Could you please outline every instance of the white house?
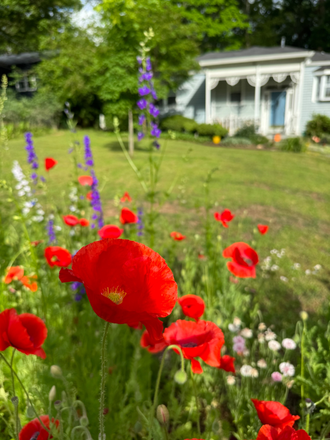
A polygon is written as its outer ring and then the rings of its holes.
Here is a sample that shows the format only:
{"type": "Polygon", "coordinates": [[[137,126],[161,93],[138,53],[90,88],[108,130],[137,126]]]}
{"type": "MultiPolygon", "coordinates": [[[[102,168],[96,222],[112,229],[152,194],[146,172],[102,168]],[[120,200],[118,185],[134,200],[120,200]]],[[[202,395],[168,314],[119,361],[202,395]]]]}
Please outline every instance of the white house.
{"type": "Polygon", "coordinates": [[[198,59],[201,69],[180,87],[175,97],[171,96],[162,104],[162,114],[182,114],[199,122],[213,123],[218,122],[228,128],[231,135],[245,123],[253,123],[258,127],[261,134],[268,135],[275,133],[282,133],[286,135],[299,135],[304,132],[306,123],[314,113],[321,113],[330,116],[330,54],[285,46],[283,47],[253,47],[245,50],[207,53],[198,59]]]}

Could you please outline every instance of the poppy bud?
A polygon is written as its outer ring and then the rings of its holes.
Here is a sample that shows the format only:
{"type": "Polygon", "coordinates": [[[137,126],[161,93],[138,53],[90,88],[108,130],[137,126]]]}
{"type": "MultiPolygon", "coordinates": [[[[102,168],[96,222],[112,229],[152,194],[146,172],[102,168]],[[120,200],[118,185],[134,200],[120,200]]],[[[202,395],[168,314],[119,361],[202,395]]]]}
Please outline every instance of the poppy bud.
{"type": "Polygon", "coordinates": [[[306,321],[308,319],[308,315],[307,312],[303,311],[300,313],[301,320],[302,319],[304,321],[306,321]]]}
{"type": "Polygon", "coordinates": [[[141,431],[143,427],[140,421],[137,421],[134,426],[134,431],[137,433],[141,432],[141,431]]]}
{"type": "Polygon", "coordinates": [[[29,404],[27,407],[26,414],[27,418],[33,418],[35,417],[35,413],[33,409],[29,404]]]}
{"type": "Polygon", "coordinates": [[[54,401],[54,400],[56,396],[56,388],[57,387],[53,386],[50,391],[49,394],[49,400],[50,402],[54,401]]]}
{"type": "Polygon", "coordinates": [[[79,420],[81,426],[87,427],[89,423],[89,421],[87,417],[88,416],[83,415],[85,416],[82,416],[79,420]]]}
{"type": "Polygon", "coordinates": [[[180,370],[177,371],[174,376],[174,380],[179,384],[183,384],[185,383],[187,379],[187,375],[185,371],[180,369],[180,370]]]}
{"type": "Polygon", "coordinates": [[[164,426],[168,423],[169,419],[169,412],[166,406],[162,404],[160,405],[158,405],[156,413],[159,423],[164,426]]]}
{"type": "Polygon", "coordinates": [[[15,396],[11,398],[11,401],[14,406],[14,407],[18,407],[19,400],[17,396],[15,396]]]}
{"type": "Polygon", "coordinates": [[[62,376],[62,371],[60,367],[56,365],[52,365],[50,369],[51,375],[55,378],[62,378],[63,374],[62,376]]]}
{"type": "Polygon", "coordinates": [[[60,400],[56,400],[54,403],[54,406],[56,410],[60,410],[62,406],[62,402],[60,400]]]}

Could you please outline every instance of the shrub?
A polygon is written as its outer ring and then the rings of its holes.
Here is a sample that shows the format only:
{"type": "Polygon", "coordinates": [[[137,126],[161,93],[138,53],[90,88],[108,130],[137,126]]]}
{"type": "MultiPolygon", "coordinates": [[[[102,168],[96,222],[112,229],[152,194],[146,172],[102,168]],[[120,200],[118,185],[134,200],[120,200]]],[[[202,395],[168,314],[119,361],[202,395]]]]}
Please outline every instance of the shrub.
{"type": "Polygon", "coordinates": [[[228,131],[228,130],[223,127],[219,124],[208,124],[202,123],[204,124],[198,124],[197,127],[197,133],[201,136],[206,136],[210,137],[217,136],[223,137],[227,135],[228,131]]]}
{"type": "Polygon", "coordinates": [[[166,131],[171,130],[177,132],[182,132],[193,133],[197,131],[196,129],[198,125],[193,119],[190,119],[185,117],[181,115],[173,115],[162,119],[160,125],[162,130],[166,131]]]}
{"type": "Polygon", "coordinates": [[[231,145],[251,145],[252,143],[250,139],[242,137],[238,137],[234,136],[236,137],[227,137],[223,142],[222,140],[221,145],[227,146],[226,145],[230,146],[231,145]]]}
{"type": "Polygon", "coordinates": [[[269,139],[264,136],[261,135],[256,132],[256,128],[254,124],[246,124],[240,128],[236,133],[234,137],[241,138],[245,138],[250,140],[252,144],[258,145],[259,144],[267,144],[269,143],[269,139]]]}
{"type": "Polygon", "coordinates": [[[283,151],[293,152],[298,153],[306,151],[306,146],[302,139],[298,137],[293,137],[295,138],[288,138],[284,140],[280,143],[280,149],[283,151]]]}
{"type": "Polygon", "coordinates": [[[306,127],[306,135],[312,137],[310,136],[315,136],[322,137],[323,134],[330,134],[330,117],[320,114],[314,114],[311,120],[307,122],[306,127]]]}

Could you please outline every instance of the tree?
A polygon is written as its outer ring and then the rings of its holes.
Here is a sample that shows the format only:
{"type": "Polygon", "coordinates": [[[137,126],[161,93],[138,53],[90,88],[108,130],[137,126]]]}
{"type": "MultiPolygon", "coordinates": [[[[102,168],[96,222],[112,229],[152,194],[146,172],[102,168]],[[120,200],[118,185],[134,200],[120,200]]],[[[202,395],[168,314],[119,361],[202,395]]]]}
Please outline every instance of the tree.
{"type": "Polygon", "coordinates": [[[26,51],[38,50],[40,36],[49,34],[51,29],[58,29],[62,27],[64,23],[68,21],[68,17],[74,9],[78,9],[81,5],[80,0],[1,0],[0,5],[0,51],[7,52],[16,52],[20,53],[26,51]]]}

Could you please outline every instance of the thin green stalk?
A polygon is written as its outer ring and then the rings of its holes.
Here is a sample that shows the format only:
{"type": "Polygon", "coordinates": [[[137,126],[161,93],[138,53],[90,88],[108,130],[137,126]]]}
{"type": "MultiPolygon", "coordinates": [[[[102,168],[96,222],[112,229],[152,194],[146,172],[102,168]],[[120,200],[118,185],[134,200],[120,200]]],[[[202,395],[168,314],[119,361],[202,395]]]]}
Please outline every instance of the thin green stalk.
{"type": "Polygon", "coordinates": [[[200,412],[199,405],[198,396],[195,379],[194,374],[191,369],[192,380],[193,386],[193,390],[195,398],[197,410],[197,423],[198,433],[201,434],[200,423],[200,412]]]}
{"type": "Polygon", "coordinates": [[[310,414],[308,413],[306,417],[305,432],[306,430],[307,434],[309,434],[310,420],[310,414]]]}
{"type": "Polygon", "coordinates": [[[169,440],[168,430],[167,429],[166,425],[164,425],[163,428],[165,436],[165,440],[169,440]]]}
{"type": "Polygon", "coordinates": [[[88,440],[92,439],[92,438],[89,431],[86,427],[82,426],[78,426],[74,427],[71,433],[71,439],[74,440],[75,436],[75,432],[77,432],[79,430],[83,430],[86,434],[86,439],[88,440]]]}
{"type": "Polygon", "coordinates": [[[44,424],[40,418],[33,404],[25,387],[17,374],[13,369],[10,364],[6,359],[2,353],[0,353],[0,356],[11,370],[14,374],[24,392],[30,405],[32,408],[36,416],[36,417],[40,423],[47,432],[51,432],[49,430],[44,424]]]}
{"type": "Polygon", "coordinates": [[[304,320],[303,322],[303,327],[301,337],[301,376],[303,380],[301,382],[301,405],[303,409],[304,407],[304,369],[305,365],[304,365],[305,345],[304,346],[305,339],[305,335],[306,325],[304,320]]]}
{"type": "MultiPolygon", "coordinates": [[[[19,433],[20,429],[20,425],[18,413],[18,405],[14,403],[15,426],[15,435],[17,440],[18,438],[19,433]]],[[[14,357],[16,350],[14,347],[13,349],[10,366],[11,368],[11,373],[12,387],[13,397],[16,397],[15,389],[14,376],[13,369],[13,365],[14,357]]]]}
{"type": "Polygon", "coordinates": [[[105,388],[106,376],[105,372],[106,362],[106,338],[107,334],[110,324],[109,322],[106,322],[102,338],[101,361],[101,375],[100,398],[99,416],[100,432],[100,440],[104,440],[105,435],[104,422],[104,410],[105,392],[105,388]]]}

